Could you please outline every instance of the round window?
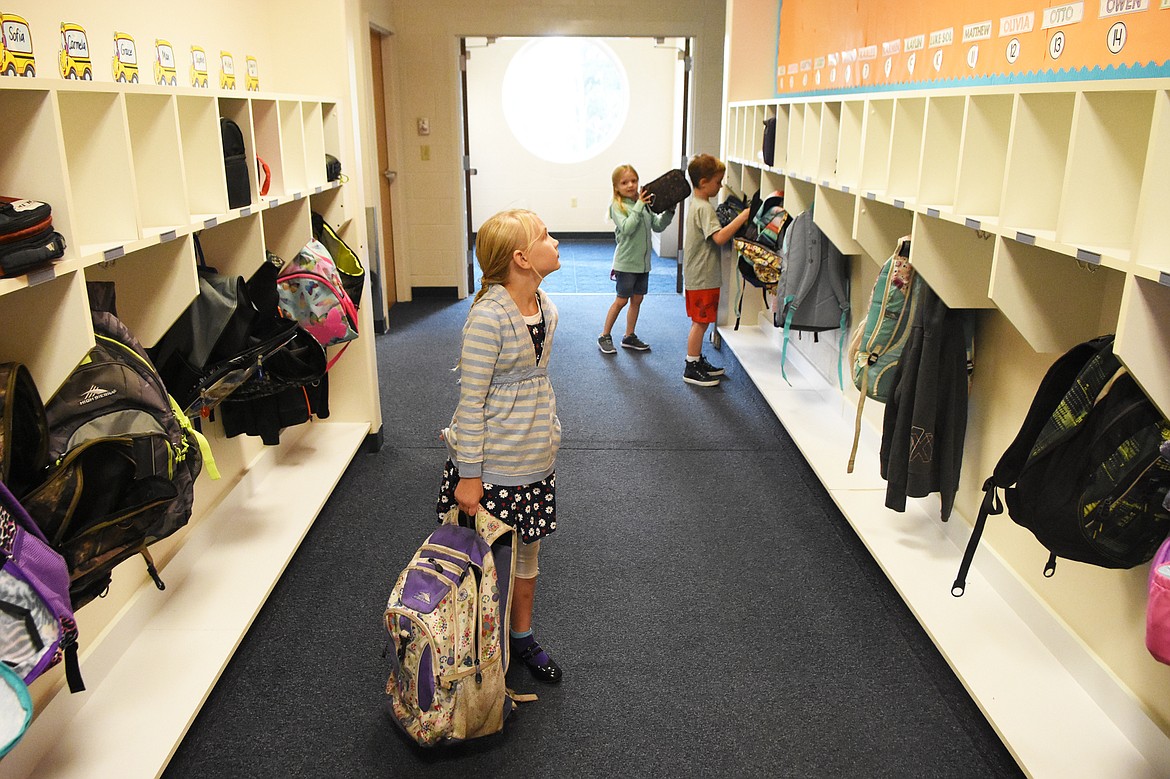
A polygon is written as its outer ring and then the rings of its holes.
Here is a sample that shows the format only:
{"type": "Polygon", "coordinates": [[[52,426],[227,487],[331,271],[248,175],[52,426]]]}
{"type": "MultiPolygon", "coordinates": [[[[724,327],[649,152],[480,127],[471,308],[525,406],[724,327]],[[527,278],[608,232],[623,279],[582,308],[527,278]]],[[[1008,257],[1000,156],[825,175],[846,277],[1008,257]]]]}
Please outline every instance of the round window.
{"type": "Polygon", "coordinates": [[[503,112],[509,127],[522,146],[540,158],[557,163],[576,163],[598,155],[612,144],[626,122],[629,106],[629,90],[625,70],[609,46],[595,40],[572,38],[545,38],[529,42],[514,55],[504,75],[502,90],[503,112]]]}

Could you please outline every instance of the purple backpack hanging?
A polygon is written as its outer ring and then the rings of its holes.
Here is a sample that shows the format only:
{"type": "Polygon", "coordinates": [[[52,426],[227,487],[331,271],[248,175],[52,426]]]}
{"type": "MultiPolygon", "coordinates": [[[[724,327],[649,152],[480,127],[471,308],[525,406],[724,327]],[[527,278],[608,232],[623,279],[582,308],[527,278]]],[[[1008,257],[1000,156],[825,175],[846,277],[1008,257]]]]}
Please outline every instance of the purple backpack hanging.
{"type": "Polygon", "coordinates": [[[0,660],[29,683],[64,659],[70,690],[76,692],[84,689],[77,663],[77,628],[69,596],[69,575],[65,560],[50,547],[39,528],[4,484],[0,481],[0,660]]]}

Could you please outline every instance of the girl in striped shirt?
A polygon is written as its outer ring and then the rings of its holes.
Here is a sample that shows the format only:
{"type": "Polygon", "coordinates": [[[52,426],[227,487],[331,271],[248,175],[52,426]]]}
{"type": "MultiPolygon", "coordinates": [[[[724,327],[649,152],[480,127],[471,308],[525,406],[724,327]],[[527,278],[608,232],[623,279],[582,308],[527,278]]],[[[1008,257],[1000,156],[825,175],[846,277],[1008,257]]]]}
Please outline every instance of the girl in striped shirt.
{"type": "Polygon", "coordinates": [[[520,540],[516,554],[511,616],[511,648],[539,681],[559,683],[563,672],[534,639],[531,626],[540,539],[556,529],[555,460],[561,436],[554,395],[547,371],[558,312],[546,293],[538,288],[544,277],[560,268],[558,244],[537,215],[527,210],[511,210],[494,215],[482,224],[477,234],[476,253],[483,277],[464,328],[460,360],[460,399],[449,427],[442,432],[449,451],[437,508],[441,518],[455,505],[473,517],[480,508],[514,527],[520,540]]]}

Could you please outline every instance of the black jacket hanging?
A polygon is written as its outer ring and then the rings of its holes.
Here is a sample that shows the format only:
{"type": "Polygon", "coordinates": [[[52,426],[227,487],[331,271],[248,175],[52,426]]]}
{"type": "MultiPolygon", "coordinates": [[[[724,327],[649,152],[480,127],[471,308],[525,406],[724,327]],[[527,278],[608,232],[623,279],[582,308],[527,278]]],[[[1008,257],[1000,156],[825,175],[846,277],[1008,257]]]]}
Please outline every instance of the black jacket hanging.
{"type": "Polygon", "coordinates": [[[949,309],[933,291],[923,284],[921,303],[905,350],[900,361],[894,390],[885,410],[880,457],[881,475],[888,481],[885,505],[897,511],[904,511],[907,497],[922,497],[937,491],[941,497],[941,518],[946,522],[952,510],[959,481],[967,419],[969,342],[972,312],[949,309]]]}

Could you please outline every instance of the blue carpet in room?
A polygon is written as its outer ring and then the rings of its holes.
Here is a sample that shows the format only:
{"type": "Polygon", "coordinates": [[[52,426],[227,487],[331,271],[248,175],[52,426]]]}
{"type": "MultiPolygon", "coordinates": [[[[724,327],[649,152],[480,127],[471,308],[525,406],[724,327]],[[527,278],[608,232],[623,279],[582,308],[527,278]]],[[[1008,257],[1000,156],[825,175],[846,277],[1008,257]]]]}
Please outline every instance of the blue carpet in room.
{"type": "Polygon", "coordinates": [[[599,353],[594,339],[611,300],[608,294],[553,294],[561,316],[550,369],[565,437],[558,461],[558,531],[542,543],[535,634],[566,670],[562,685],[542,688],[518,666],[508,676],[513,689],[539,692],[540,701],[523,706],[501,734],[455,748],[422,750],[406,740],[382,710],[388,668],[383,610],[394,579],[434,524],[434,505],[445,454],[437,435],[456,405],[455,361],[469,301],[426,299],[396,305],[376,346],[385,445],[378,453],[357,455],[263,607],[168,767],[165,777],[410,777],[606,777],[944,777],[955,779],[1021,776],[1007,750],[840,512],[729,350],[707,354],[728,369],[720,387],[699,389],[681,381],[687,324],[680,295],[648,298],[637,332],[654,345],[650,352],[599,353]]]}

